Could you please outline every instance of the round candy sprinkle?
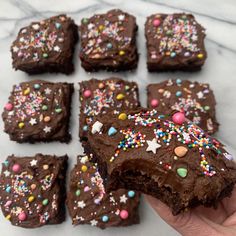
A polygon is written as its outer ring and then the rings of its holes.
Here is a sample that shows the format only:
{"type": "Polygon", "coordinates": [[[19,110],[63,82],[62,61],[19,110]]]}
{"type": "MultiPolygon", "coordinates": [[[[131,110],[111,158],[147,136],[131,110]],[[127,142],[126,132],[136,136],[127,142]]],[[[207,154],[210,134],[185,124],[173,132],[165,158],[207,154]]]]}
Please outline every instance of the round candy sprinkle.
{"type": "Polygon", "coordinates": [[[101,200],[98,198],[94,200],[94,203],[98,205],[99,203],[100,205],[101,200]]]}
{"type": "Polygon", "coordinates": [[[47,53],[43,53],[43,58],[48,58],[48,54],[47,53]]]}
{"type": "Polygon", "coordinates": [[[88,166],[84,165],[81,167],[82,172],[86,172],[87,171],[87,167],[88,166]]]}
{"type": "Polygon", "coordinates": [[[84,192],[88,192],[90,190],[89,186],[85,186],[84,188],[84,192]]]}
{"type": "Polygon", "coordinates": [[[127,219],[129,215],[127,210],[121,210],[120,214],[120,218],[123,219],[127,219]]]}
{"type": "Polygon", "coordinates": [[[168,36],[172,35],[172,30],[167,30],[166,33],[168,36]]]}
{"type": "Polygon", "coordinates": [[[172,117],[173,122],[180,125],[183,124],[184,120],[185,122],[185,116],[182,112],[179,112],[175,113],[172,117]]]}
{"type": "Polygon", "coordinates": [[[21,221],[25,221],[27,217],[26,213],[25,212],[21,212],[18,216],[18,219],[21,221]]]}
{"type": "Polygon", "coordinates": [[[112,44],[113,43],[107,43],[107,48],[110,49],[113,47],[112,44]]]}
{"type": "Polygon", "coordinates": [[[110,127],[108,131],[108,135],[111,136],[115,135],[117,132],[117,131],[114,127],[110,127]]]}
{"type": "Polygon", "coordinates": [[[189,150],[185,147],[183,146],[179,146],[174,149],[174,153],[179,157],[184,157],[188,151],[189,150]]]}
{"type": "Polygon", "coordinates": [[[28,89],[25,89],[23,93],[24,95],[28,95],[30,92],[30,88],[26,88],[28,89]]]}
{"type": "Polygon", "coordinates": [[[36,184],[31,184],[31,186],[30,186],[32,190],[36,189],[36,184]]]}
{"type": "Polygon", "coordinates": [[[175,52],[171,52],[170,55],[171,58],[173,58],[177,55],[176,54],[175,52]]]}
{"type": "Polygon", "coordinates": [[[11,189],[11,187],[9,186],[7,186],[6,191],[8,193],[10,193],[11,189]]]}
{"type": "Polygon", "coordinates": [[[131,190],[129,191],[128,192],[128,197],[133,198],[135,196],[135,192],[131,190]]]}
{"type": "Polygon", "coordinates": [[[82,21],[83,25],[84,24],[88,23],[88,18],[83,18],[82,21]]]}
{"type": "Polygon", "coordinates": [[[85,98],[89,98],[90,97],[92,93],[91,90],[85,90],[83,94],[85,98]]]}
{"type": "Polygon", "coordinates": [[[28,199],[28,203],[29,201],[30,203],[34,201],[35,199],[35,197],[34,196],[30,196],[28,199]]]}
{"type": "Polygon", "coordinates": [[[9,220],[11,219],[11,215],[10,214],[5,217],[8,221],[9,220]]]}
{"type": "Polygon", "coordinates": [[[177,173],[180,177],[185,178],[186,177],[188,172],[186,168],[178,168],[177,171],[177,173]]]}
{"type": "Polygon", "coordinates": [[[40,90],[40,84],[34,84],[34,89],[38,90],[39,88],[40,90]]]}
{"type": "Polygon", "coordinates": [[[182,83],[182,80],[181,79],[177,79],[176,82],[178,85],[182,83]]]}
{"type": "Polygon", "coordinates": [[[55,26],[58,30],[59,29],[61,28],[61,24],[57,22],[56,21],[55,26]]]}
{"type": "Polygon", "coordinates": [[[47,105],[43,105],[42,108],[42,110],[46,111],[48,109],[47,105]]]}
{"type": "Polygon", "coordinates": [[[201,53],[197,55],[198,60],[199,59],[202,59],[203,58],[203,54],[201,53]]]}
{"type": "Polygon", "coordinates": [[[159,26],[161,22],[160,19],[157,18],[153,20],[153,26],[158,27],[159,26]]]}
{"type": "Polygon", "coordinates": [[[177,97],[179,97],[183,94],[182,93],[181,91],[177,91],[176,94],[177,97]]]}
{"type": "Polygon", "coordinates": [[[4,207],[9,207],[12,203],[13,202],[9,200],[5,203],[4,207]]]}
{"type": "Polygon", "coordinates": [[[13,109],[13,105],[11,103],[7,103],[4,107],[7,111],[11,111],[13,109]]]}
{"type": "Polygon", "coordinates": [[[118,117],[118,119],[122,120],[126,120],[127,119],[127,115],[125,113],[121,113],[118,117]]]}
{"type": "Polygon", "coordinates": [[[13,172],[17,173],[21,170],[21,166],[18,164],[14,164],[12,168],[13,172]]]}
{"type": "Polygon", "coordinates": [[[151,106],[154,108],[158,106],[159,105],[159,101],[156,99],[152,99],[151,102],[151,106]]]}
{"type": "Polygon", "coordinates": [[[100,88],[98,89],[102,89],[106,86],[103,85],[105,84],[101,82],[102,83],[99,83],[98,87],[100,88]]]}
{"type": "Polygon", "coordinates": [[[75,193],[77,197],[80,196],[81,191],[79,190],[81,189],[77,189],[75,193]]]}
{"type": "Polygon", "coordinates": [[[56,108],[55,111],[57,113],[61,113],[62,111],[62,109],[60,108],[56,108]]]}
{"type": "Polygon", "coordinates": [[[125,89],[127,92],[130,88],[130,86],[126,85],[125,84],[125,89]]]}
{"type": "Polygon", "coordinates": [[[116,98],[117,100],[121,100],[125,97],[124,94],[121,93],[117,95],[116,98]]]}
{"type": "Polygon", "coordinates": [[[99,25],[99,29],[101,32],[104,28],[104,26],[103,25],[99,25]]]}
{"type": "Polygon", "coordinates": [[[21,129],[25,126],[23,122],[20,122],[18,125],[19,128],[21,129]]]}
{"type": "Polygon", "coordinates": [[[50,116],[45,116],[44,118],[44,122],[46,122],[46,123],[50,121],[51,120],[50,116]]]}
{"type": "Polygon", "coordinates": [[[204,106],[204,110],[208,111],[209,109],[210,111],[210,107],[208,106],[204,106]]]}
{"type": "Polygon", "coordinates": [[[121,56],[125,55],[125,51],[121,50],[120,52],[119,50],[119,55],[121,56]]]}
{"type": "Polygon", "coordinates": [[[185,57],[189,57],[190,56],[190,52],[185,52],[184,55],[185,57]]]}
{"type": "Polygon", "coordinates": [[[48,170],[49,168],[50,167],[46,164],[44,164],[43,167],[44,170],[48,170]]]}
{"type": "Polygon", "coordinates": [[[105,216],[102,216],[102,221],[104,222],[108,222],[109,218],[107,215],[103,215],[105,216]]]}
{"type": "Polygon", "coordinates": [[[44,199],[42,203],[44,206],[48,205],[49,202],[48,199],[44,199]]]}
{"type": "Polygon", "coordinates": [[[88,131],[88,126],[86,125],[83,126],[83,131],[88,131]]]}

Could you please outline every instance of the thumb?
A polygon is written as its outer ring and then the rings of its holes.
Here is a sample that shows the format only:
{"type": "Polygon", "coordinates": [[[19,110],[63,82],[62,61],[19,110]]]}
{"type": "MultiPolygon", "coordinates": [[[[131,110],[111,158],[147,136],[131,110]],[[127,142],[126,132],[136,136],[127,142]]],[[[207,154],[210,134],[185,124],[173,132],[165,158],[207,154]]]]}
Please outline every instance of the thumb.
{"type": "Polygon", "coordinates": [[[205,221],[201,218],[192,212],[191,211],[182,213],[176,216],[173,216],[173,215],[169,207],[168,207],[163,203],[159,200],[150,196],[146,195],[145,198],[160,217],[181,234],[185,236],[194,235],[208,236],[213,235],[218,235],[218,232],[205,221]]]}

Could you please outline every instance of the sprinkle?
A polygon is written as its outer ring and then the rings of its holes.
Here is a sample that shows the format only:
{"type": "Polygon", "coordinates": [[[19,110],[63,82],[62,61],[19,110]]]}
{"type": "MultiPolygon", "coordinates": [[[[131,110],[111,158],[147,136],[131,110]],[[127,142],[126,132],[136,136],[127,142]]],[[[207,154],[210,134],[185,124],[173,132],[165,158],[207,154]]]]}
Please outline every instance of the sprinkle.
{"type": "Polygon", "coordinates": [[[102,221],[104,222],[108,222],[109,221],[109,217],[107,215],[103,215],[105,216],[102,216],[102,221]]]}
{"type": "Polygon", "coordinates": [[[25,89],[23,93],[24,95],[28,95],[30,92],[30,88],[26,88],[28,89],[25,89]]]}
{"type": "Polygon", "coordinates": [[[82,21],[83,24],[87,24],[89,20],[87,19],[89,18],[83,18],[82,21]]]}
{"type": "Polygon", "coordinates": [[[186,147],[182,146],[179,146],[174,149],[174,153],[179,157],[183,157],[187,154],[188,150],[186,147]]]}
{"type": "Polygon", "coordinates": [[[43,53],[43,58],[48,58],[48,54],[47,53],[43,53]]]}
{"type": "Polygon", "coordinates": [[[30,188],[33,190],[36,189],[36,184],[31,184],[30,188]]]}
{"type": "Polygon", "coordinates": [[[208,106],[204,106],[204,110],[208,111],[209,109],[210,111],[210,107],[208,106]]]}
{"type": "Polygon", "coordinates": [[[62,111],[62,109],[60,108],[56,108],[55,111],[57,113],[61,113],[62,111]]]}
{"type": "Polygon", "coordinates": [[[21,121],[18,125],[18,126],[20,129],[24,128],[25,124],[22,122],[21,121]]]}
{"type": "Polygon", "coordinates": [[[102,83],[99,83],[98,87],[100,88],[98,89],[103,89],[105,87],[104,83],[100,82],[102,83]]]}
{"type": "Polygon", "coordinates": [[[181,79],[176,79],[176,83],[179,85],[181,85],[182,81],[181,79]]]}
{"type": "Polygon", "coordinates": [[[129,215],[127,210],[121,210],[120,213],[120,218],[123,219],[127,219],[129,215]]]}
{"type": "Polygon", "coordinates": [[[199,59],[201,59],[205,56],[201,53],[197,55],[198,60],[199,59]]]}
{"type": "Polygon", "coordinates": [[[86,125],[83,126],[83,131],[87,132],[88,130],[88,126],[86,125]]]}
{"type": "Polygon", "coordinates": [[[107,43],[107,48],[110,49],[113,47],[112,43],[107,43]]]}
{"type": "Polygon", "coordinates": [[[91,90],[85,90],[83,94],[85,98],[89,98],[92,94],[91,90]]]}
{"type": "Polygon", "coordinates": [[[8,104],[5,104],[4,108],[8,111],[11,111],[13,109],[13,105],[10,103],[6,103],[8,104]]]}
{"type": "Polygon", "coordinates": [[[22,167],[18,164],[14,164],[12,168],[12,171],[16,173],[20,172],[21,168],[22,167]]]}
{"type": "Polygon", "coordinates": [[[57,22],[56,21],[55,26],[58,30],[59,29],[61,28],[61,24],[57,22]]]}
{"type": "Polygon", "coordinates": [[[81,192],[80,189],[77,189],[75,193],[77,197],[80,196],[81,192]]]}
{"type": "Polygon", "coordinates": [[[151,102],[151,106],[154,108],[158,106],[159,105],[159,101],[156,99],[152,99],[151,102]]]}
{"type": "Polygon", "coordinates": [[[121,50],[120,52],[119,50],[119,55],[121,56],[125,55],[125,51],[121,50]]]}
{"type": "Polygon", "coordinates": [[[101,122],[97,121],[92,125],[92,132],[91,130],[92,134],[94,134],[99,133],[101,130],[103,126],[103,124],[101,122]]]}
{"type": "Polygon", "coordinates": [[[182,92],[181,91],[177,91],[176,94],[177,98],[178,97],[182,96],[182,92]]]}
{"type": "Polygon", "coordinates": [[[118,119],[122,120],[126,120],[127,119],[127,115],[125,113],[121,113],[118,117],[118,119]]]}
{"type": "Polygon", "coordinates": [[[172,118],[173,122],[177,124],[182,125],[185,120],[185,116],[182,112],[178,112],[176,113],[172,116],[172,118]]]}
{"type": "Polygon", "coordinates": [[[43,111],[46,111],[48,109],[47,105],[43,105],[42,108],[43,111]]]}
{"type": "Polygon", "coordinates": [[[38,90],[38,88],[39,90],[41,86],[39,85],[41,84],[34,84],[34,89],[38,90]]]}
{"type": "Polygon", "coordinates": [[[11,218],[11,215],[9,213],[5,218],[8,220],[12,219],[11,218]]]}
{"type": "Polygon", "coordinates": [[[185,178],[186,177],[188,172],[186,168],[178,168],[177,171],[177,173],[180,177],[185,178]]]}
{"type": "Polygon", "coordinates": [[[48,199],[44,199],[42,203],[44,206],[48,205],[49,201],[48,199]]]}
{"type": "Polygon", "coordinates": [[[51,120],[50,116],[45,116],[44,118],[44,122],[46,122],[46,123],[50,121],[51,120]]]}
{"type": "Polygon", "coordinates": [[[108,131],[108,135],[111,136],[115,135],[117,132],[117,131],[114,127],[110,127],[108,131]]]}
{"type": "Polygon", "coordinates": [[[153,20],[153,26],[158,27],[159,26],[161,22],[160,19],[157,18],[153,20]]]}
{"type": "Polygon", "coordinates": [[[128,196],[129,198],[133,198],[135,196],[135,192],[131,190],[129,191],[128,192],[128,196]]]}
{"type": "Polygon", "coordinates": [[[26,213],[25,212],[21,212],[18,216],[18,219],[21,221],[25,221],[27,217],[26,213]]]}
{"type": "Polygon", "coordinates": [[[125,95],[121,93],[117,95],[116,98],[118,100],[122,100],[125,96],[125,95]]]}
{"type": "Polygon", "coordinates": [[[171,52],[170,55],[171,59],[172,58],[176,57],[176,53],[175,52],[171,52]]]}
{"type": "Polygon", "coordinates": [[[35,197],[34,196],[30,196],[28,199],[28,203],[29,201],[30,203],[34,201],[35,199],[35,197]]]}
{"type": "Polygon", "coordinates": [[[49,169],[49,165],[45,164],[44,163],[43,168],[44,170],[48,170],[49,169]]]}
{"type": "Polygon", "coordinates": [[[190,52],[185,52],[184,55],[185,57],[189,57],[190,56],[190,52]]]}
{"type": "Polygon", "coordinates": [[[82,172],[86,172],[88,168],[86,167],[88,166],[84,165],[81,167],[82,172]]]}

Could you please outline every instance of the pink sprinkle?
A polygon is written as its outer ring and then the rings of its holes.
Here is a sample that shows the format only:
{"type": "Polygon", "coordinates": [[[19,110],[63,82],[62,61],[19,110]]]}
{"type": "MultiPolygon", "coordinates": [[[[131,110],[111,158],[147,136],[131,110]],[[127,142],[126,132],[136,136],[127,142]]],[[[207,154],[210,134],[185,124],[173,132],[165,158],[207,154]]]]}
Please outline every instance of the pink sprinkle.
{"type": "Polygon", "coordinates": [[[85,90],[84,93],[83,93],[85,98],[89,98],[90,97],[92,93],[91,94],[91,90],[85,90]]]}
{"type": "Polygon", "coordinates": [[[178,113],[175,113],[172,117],[173,122],[180,125],[183,124],[184,120],[185,122],[185,117],[184,113],[180,112],[176,112],[178,113]]]}
{"type": "Polygon", "coordinates": [[[154,19],[153,22],[153,26],[158,27],[160,24],[161,23],[159,19],[154,19]]]}
{"type": "Polygon", "coordinates": [[[84,192],[87,192],[91,189],[87,186],[84,187],[84,192]]]}
{"type": "Polygon", "coordinates": [[[157,99],[152,99],[151,102],[151,106],[154,108],[158,106],[159,102],[157,99]]]}
{"type": "Polygon", "coordinates": [[[22,221],[26,220],[27,216],[25,212],[21,212],[18,216],[18,218],[21,222],[22,221]]]}
{"type": "Polygon", "coordinates": [[[120,218],[123,219],[127,219],[129,215],[127,210],[122,210],[120,213],[120,218]]]}
{"type": "Polygon", "coordinates": [[[11,111],[13,109],[13,105],[11,103],[7,103],[4,108],[8,111],[11,111]]]}
{"type": "Polygon", "coordinates": [[[13,172],[17,172],[16,173],[20,171],[21,170],[21,166],[18,164],[14,164],[12,168],[13,172]]]}
{"type": "Polygon", "coordinates": [[[8,207],[12,204],[12,200],[11,202],[10,200],[6,202],[4,206],[7,207],[8,207]]]}

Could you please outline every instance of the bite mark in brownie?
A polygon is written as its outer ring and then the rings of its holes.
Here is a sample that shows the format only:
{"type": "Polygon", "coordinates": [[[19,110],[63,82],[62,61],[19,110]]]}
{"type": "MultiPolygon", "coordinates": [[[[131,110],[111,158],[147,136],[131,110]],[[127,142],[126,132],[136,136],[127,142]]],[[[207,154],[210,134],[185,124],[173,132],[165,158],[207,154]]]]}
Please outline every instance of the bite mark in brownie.
{"type": "Polygon", "coordinates": [[[108,193],[106,193],[104,188],[103,181],[97,167],[97,164],[91,163],[92,155],[85,155],[83,156],[78,156],[77,163],[71,173],[70,185],[67,197],[67,204],[73,225],[86,224],[99,227],[103,229],[112,226],[127,226],[139,223],[139,217],[138,210],[140,194],[137,191],[121,189],[108,193]]]}
{"type": "Polygon", "coordinates": [[[8,157],[2,164],[2,170],[0,182],[0,203],[2,211],[6,219],[10,221],[12,225],[28,228],[34,228],[49,224],[61,224],[65,219],[65,181],[68,157],[66,155],[58,157],[49,155],[36,154],[34,157],[18,157],[13,155],[8,157]]]}
{"type": "Polygon", "coordinates": [[[165,203],[171,208],[174,215],[191,208],[201,205],[212,207],[217,205],[222,198],[229,197],[236,182],[236,167],[232,155],[227,152],[219,141],[211,137],[200,128],[190,121],[186,119],[183,113],[179,112],[174,112],[169,115],[163,115],[155,110],[148,110],[143,108],[136,111],[127,112],[125,119],[120,119],[120,116],[111,113],[104,115],[100,115],[89,125],[92,127],[97,126],[96,133],[88,132],[88,141],[85,147],[86,152],[91,152],[95,155],[95,159],[98,163],[100,172],[104,180],[106,191],[114,190],[120,188],[131,188],[152,195],[165,203]],[[112,126],[117,130],[116,134],[110,137],[108,133],[112,126]],[[100,126],[97,125],[99,121],[100,126]]]}
{"type": "Polygon", "coordinates": [[[216,119],[216,114],[215,107],[216,103],[215,98],[213,92],[210,88],[209,84],[193,82],[186,80],[177,79],[175,80],[170,80],[164,81],[160,83],[155,84],[151,84],[147,86],[148,99],[148,107],[157,109],[161,113],[168,114],[175,110],[179,111],[184,112],[186,117],[200,127],[209,134],[215,133],[218,129],[219,124],[216,119]]]}
{"type": "Polygon", "coordinates": [[[104,14],[99,14],[95,15],[90,18],[83,18],[80,25],[81,45],[80,58],[82,67],[87,71],[97,71],[103,69],[112,71],[129,70],[133,69],[137,67],[138,57],[137,49],[136,44],[136,33],[138,28],[135,17],[129,14],[118,9],[113,9],[104,14]]]}
{"type": "Polygon", "coordinates": [[[149,71],[170,71],[174,70],[193,71],[200,70],[206,59],[207,55],[204,44],[205,33],[205,29],[195,20],[194,16],[190,14],[180,13],[176,13],[174,14],[154,14],[148,17],[145,24],[145,30],[147,53],[147,66],[149,71]]]}
{"type": "MultiPolygon", "coordinates": [[[[134,109],[140,106],[139,99],[139,93],[137,84],[134,82],[130,82],[122,80],[123,79],[113,77],[103,80],[92,79],[87,81],[80,82],[80,91],[79,89],[81,106],[80,109],[80,126],[79,135],[81,140],[87,140],[88,125],[92,122],[95,117],[100,114],[104,114],[112,110],[115,114],[122,113],[122,111],[129,109],[134,109]]],[[[110,133],[115,132],[111,130],[110,133]]]]}
{"type": "Polygon", "coordinates": [[[78,40],[78,28],[72,19],[64,15],[59,15],[37,22],[33,22],[28,26],[25,27],[20,30],[16,39],[13,43],[11,47],[12,58],[13,62],[13,68],[17,70],[21,70],[30,74],[37,74],[47,72],[59,72],[69,74],[74,72],[73,57],[75,46],[78,40]]]}
{"type": "Polygon", "coordinates": [[[24,82],[14,86],[8,101],[5,106],[2,116],[5,126],[4,131],[10,135],[10,139],[20,143],[25,142],[33,143],[37,141],[42,141],[47,142],[54,141],[69,142],[71,137],[69,133],[69,128],[70,108],[73,91],[73,84],[67,83],[52,83],[40,80],[34,80],[36,81],[24,82]]]}

